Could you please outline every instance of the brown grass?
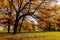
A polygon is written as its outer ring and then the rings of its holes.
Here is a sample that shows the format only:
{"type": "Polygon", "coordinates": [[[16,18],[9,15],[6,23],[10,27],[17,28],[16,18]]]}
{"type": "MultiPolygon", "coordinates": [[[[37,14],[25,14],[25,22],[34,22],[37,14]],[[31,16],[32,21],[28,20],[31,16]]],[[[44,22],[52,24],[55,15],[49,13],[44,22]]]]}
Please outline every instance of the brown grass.
{"type": "Polygon", "coordinates": [[[60,40],[60,34],[59,36],[60,32],[42,32],[40,33],[22,33],[13,35],[13,34],[4,33],[0,33],[0,40],[60,40]]]}

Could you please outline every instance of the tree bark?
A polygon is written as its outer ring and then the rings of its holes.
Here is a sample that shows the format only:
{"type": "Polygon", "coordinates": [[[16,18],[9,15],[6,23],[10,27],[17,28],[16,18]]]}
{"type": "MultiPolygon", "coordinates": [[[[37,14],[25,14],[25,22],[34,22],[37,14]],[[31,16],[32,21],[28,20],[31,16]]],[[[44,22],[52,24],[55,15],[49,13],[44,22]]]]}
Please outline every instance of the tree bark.
{"type": "Polygon", "coordinates": [[[22,25],[22,22],[18,30],[18,33],[20,33],[22,25]]]}
{"type": "Polygon", "coordinates": [[[16,18],[14,27],[13,31],[14,29],[13,34],[16,34],[18,31],[18,26],[19,18],[18,20],[19,14],[19,10],[16,14],[16,18]]]}
{"type": "Polygon", "coordinates": [[[8,33],[10,33],[10,19],[8,19],[8,33]]]}
{"type": "Polygon", "coordinates": [[[19,31],[17,30],[18,28],[18,21],[16,19],[13,31],[13,34],[15,34],[19,31]]]}
{"type": "Polygon", "coordinates": [[[18,30],[18,33],[20,33],[23,21],[24,21],[25,16],[24,15],[22,21],[18,30]]]}

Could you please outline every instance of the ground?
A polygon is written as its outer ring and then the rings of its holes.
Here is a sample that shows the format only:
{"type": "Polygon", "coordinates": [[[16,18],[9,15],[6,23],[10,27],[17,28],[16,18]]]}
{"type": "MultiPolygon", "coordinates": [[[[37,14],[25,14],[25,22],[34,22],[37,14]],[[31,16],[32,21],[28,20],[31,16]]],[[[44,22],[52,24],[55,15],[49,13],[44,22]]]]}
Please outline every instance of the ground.
{"type": "Polygon", "coordinates": [[[60,40],[60,32],[45,32],[33,33],[26,33],[14,34],[14,35],[10,33],[11,34],[1,32],[0,35],[0,40],[60,40]]]}

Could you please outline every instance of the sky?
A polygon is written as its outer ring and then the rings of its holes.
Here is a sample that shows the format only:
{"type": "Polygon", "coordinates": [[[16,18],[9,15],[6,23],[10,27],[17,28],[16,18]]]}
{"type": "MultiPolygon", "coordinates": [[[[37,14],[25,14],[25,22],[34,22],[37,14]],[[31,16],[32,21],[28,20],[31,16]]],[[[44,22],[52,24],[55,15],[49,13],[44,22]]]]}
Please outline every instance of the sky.
{"type": "Polygon", "coordinates": [[[56,5],[60,6],[60,0],[56,0],[55,2],[51,2],[50,5],[52,8],[55,4],[56,5]]]}
{"type": "Polygon", "coordinates": [[[26,16],[26,21],[29,23],[38,24],[37,20],[30,16],[26,16]]]}

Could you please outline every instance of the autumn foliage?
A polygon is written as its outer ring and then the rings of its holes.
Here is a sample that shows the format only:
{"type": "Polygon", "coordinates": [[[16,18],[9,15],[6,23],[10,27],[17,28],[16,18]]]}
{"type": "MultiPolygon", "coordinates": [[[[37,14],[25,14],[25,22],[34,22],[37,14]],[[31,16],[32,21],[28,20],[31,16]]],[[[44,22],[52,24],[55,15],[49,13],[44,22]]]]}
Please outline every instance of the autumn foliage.
{"type": "MultiPolygon", "coordinates": [[[[3,14],[2,13],[0,13],[0,19],[9,19],[10,20],[11,25],[19,26],[17,28],[19,28],[20,25],[22,25],[22,28],[24,28],[25,30],[32,30],[34,28],[33,25],[37,26],[39,29],[42,29],[42,30],[47,30],[48,28],[50,28],[50,30],[60,30],[60,25],[59,25],[60,24],[60,14],[59,14],[60,12],[59,12],[60,6],[59,5],[55,5],[53,7],[51,7],[49,5],[49,3],[54,1],[48,1],[48,0],[45,1],[33,0],[28,3],[27,4],[25,7],[24,6],[27,0],[23,0],[23,1],[21,1],[22,3],[19,3],[19,0],[15,0],[13,3],[15,4],[13,6],[11,4],[9,4],[9,2],[7,0],[0,0],[0,10],[4,7],[5,8],[9,9],[7,10],[7,13],[3,12],[3,14]],[[31,24],[31,23],[26,22],[26,20],[23,20],[23,19],[26,19],[22,17],[30,16],[29,15],[31,16],[37,20],[38,24],[34,24],[34,23],[31,24]],[[19,7],[18,8],[16,6],[18,4],[18,6],[20,6],[21,7],[19,11],[19,7]],[[5,16],[3,15],[5,13],[5,16]],[[24,9],[22,9],[23,7],[24,9]],[[23,10],[21,11],[21,9],[23,10]],[[21,21],[22,19],[23,21],[21,21]],[[16,23],[17,25],[15,25],[16,23]],[[47,2],[47,3],[44,3],[47,2]],[[20,15],[19,12],[20,12],[20,15]],[[37,6],[39,6],[37,7],[37,6]],[[9,13],[7,14],[7,13],[9,13]],[[23,13],[21,14],[21,13],[23,13]],[[18,19],[18,21],[17,20],[18,19]],[[16,5],[15,5],[16,4],[16,5]],[[21,12],[20,11],[21,11],[21,12]],[[17,16],[16,16],[17,15],[17,16]],[[21,17],[21,18],[20,18],[21,17]],[[19,19],[20,18],[20,19],[19,19]],[[20,21],[19,21],[20,20],[20,21]],[[22,24],[21,24],[22,23],[22,24]]],[[[29,1],[29,0],[28,0],[29,1]]],[[[27,19],[28,20],[28,19],[27,19]]]]}

